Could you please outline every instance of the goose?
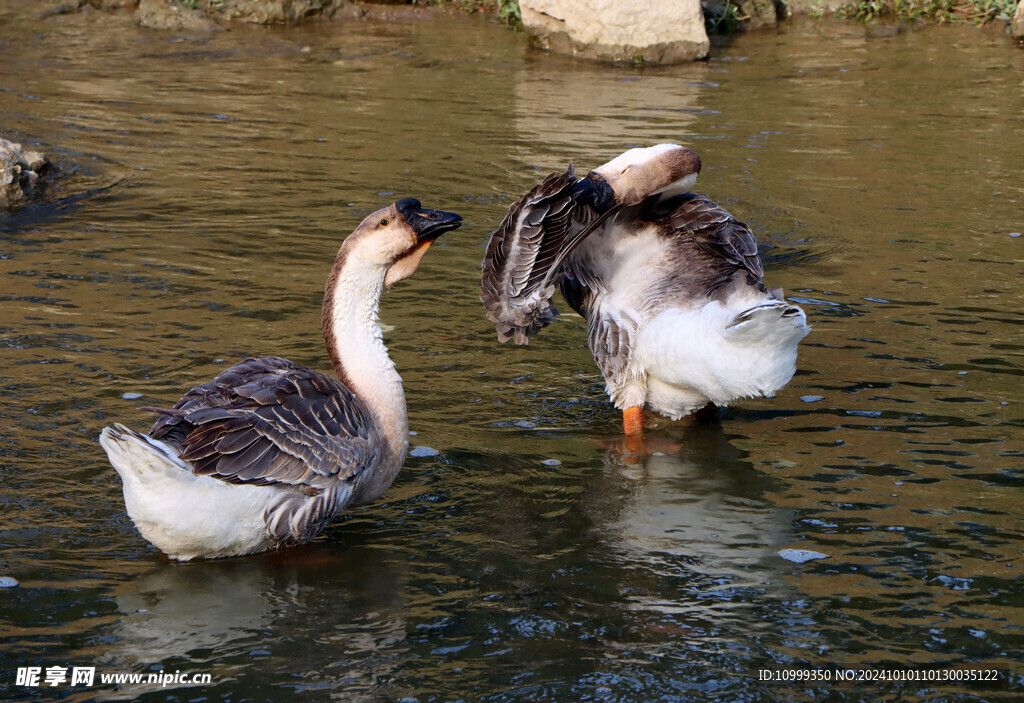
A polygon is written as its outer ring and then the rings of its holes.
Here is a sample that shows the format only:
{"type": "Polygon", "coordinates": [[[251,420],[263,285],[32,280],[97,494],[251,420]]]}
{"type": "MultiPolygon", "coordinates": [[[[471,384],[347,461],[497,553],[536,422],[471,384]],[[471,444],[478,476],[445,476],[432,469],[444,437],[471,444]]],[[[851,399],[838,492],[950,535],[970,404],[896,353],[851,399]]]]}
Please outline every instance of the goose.
{"type": "Polygon", "coordinates": [[[482,265],[481,299],[490,320],[496,323],[499,341],[523,344],[559,316],[550,299],[557,285],[567,303],[586,320],[589,349],[604,378],[609,399],[622,413],[624,434],[642,436],[647,410],[678,420],[710,406],[724,406],[741,397],[772,397],[794,376],[798,342],[810,332],[803,310],[787,302],[781,289],[764,286],[762,264],[751,230],[707,197],[691,192],[702,164],[694,151],[671,143],[649,147],[631,149],[580,178],[573,170],[552,174],[512,205],[489,241],[482,265]]]}
{"type": "Polygon", "coordinates": [[[402,381],[383,342],[378,315],[380,295],[415,272],[428,248],[441,234],[461,226],[458,214],[422,208],[420,201],[407,197],[368,216],[343,242],[329,274],[322,307],[323,334],[335,377],[274,356],[248,358],[187,392],[171,409],[140,408],[160,415],[146,435],[118,423],[103,429],[99,441],[122,481],[126,510],[143,537],[172,559],[182,561],[240,555],[305,543],[318,535],[341,509],[373,502],[392,484],[408,452],[408,420],[402,381]]]}

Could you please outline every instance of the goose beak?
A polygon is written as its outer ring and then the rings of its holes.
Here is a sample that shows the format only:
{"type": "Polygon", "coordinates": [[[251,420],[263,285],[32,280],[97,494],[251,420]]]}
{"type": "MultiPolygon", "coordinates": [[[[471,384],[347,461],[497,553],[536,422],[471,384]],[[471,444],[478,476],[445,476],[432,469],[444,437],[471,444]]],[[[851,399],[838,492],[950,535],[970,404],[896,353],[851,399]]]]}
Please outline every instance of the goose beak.
{"type": "Polygon", "coordinates": [[[578,193],[580,201],[591,206],[594,210],[600,213],[609,209],[616,204],[616,194],[611,184],[600,174],[595,171],[591,171],[586,178],[580,179],[573,187],[573,192],[578,193]]]}
{"type": "Polygon", "coordinates": [[[431,243],[446,232],[456,229],[462,225],[462,218],[457,214],[443,211],[417,208],[406,215],[406,220],[416,234],[418,243],[431,243]]]}
{"type": "Polygon", "coordinates": [[[422,208],[418,200],[409,198],[398,201],[395,206],[416,238],[415,242],[407,252],[396,259],[389,268],[384,282],[385,289],[390,289],[395,283],[412,275],[418,268],[422,259],[434,241],[444,233],[458,228],[462,223],[462,217],[454,213],[422,208]]]}

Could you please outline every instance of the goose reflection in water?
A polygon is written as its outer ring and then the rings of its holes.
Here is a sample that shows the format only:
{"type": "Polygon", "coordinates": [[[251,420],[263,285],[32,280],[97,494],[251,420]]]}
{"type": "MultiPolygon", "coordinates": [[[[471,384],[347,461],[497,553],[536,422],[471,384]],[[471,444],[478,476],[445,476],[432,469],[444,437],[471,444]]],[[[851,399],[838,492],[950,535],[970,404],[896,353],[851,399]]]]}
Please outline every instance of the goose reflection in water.
{"type": "MultiPolygon", "coordinates": [[[[665,612],[688,612],[707,597],[709,589],[753,589],[761,594],[774,580],[778,546],[791,542],[790,528],[791,512],[777,507],[765,495],[779,489],[774,480],[752,466],[717,425],[702,424],[658,432],[651,436],[661,441],[663,452],[623,456],[619,448],[609,449],[604,458],[604,477],[615,481],[624,494],[611,518],[603,520],[611,544],[628,564],[646,563],[655,577],[687,577],[681,591],[694,599],[681,599],[677,589],[633,593],[631,600],[638,607],[665,612]]],[[[728,598],[718,605],[734,607],[744,599],[728,598]]]]}
{"type": "MultiPolygon", "coordinates": [[[[120,615],[101,653],[82,653],[83,660],[96,661],[97,671],[152,672],[158,664],[170,672],[210,673],[213,685],[227,681],[233,694],[247,689],[255,695],[264,676],[295,675],[295,686],[322,684],[325,678],[345,681],[345,690],[354,694],[371,691],[396,663],[395,657],[379,657],[380,652],[401,653],[406,634],[404,589],[408,581],[400,562],[389,551],[358,545],[335,546],[319,543],[241,560],[199,562],[186,565],[163,564],[123,586],[114,598],[120,615]],[[292,643],[308,639],[310,623],[321,623],[316,632],[323,648],[294,647],[292,643]]],[[[105,697],[131,699],[150,690],[169,690],[175,687],[154,684],[128,687],[105,697]]]]}

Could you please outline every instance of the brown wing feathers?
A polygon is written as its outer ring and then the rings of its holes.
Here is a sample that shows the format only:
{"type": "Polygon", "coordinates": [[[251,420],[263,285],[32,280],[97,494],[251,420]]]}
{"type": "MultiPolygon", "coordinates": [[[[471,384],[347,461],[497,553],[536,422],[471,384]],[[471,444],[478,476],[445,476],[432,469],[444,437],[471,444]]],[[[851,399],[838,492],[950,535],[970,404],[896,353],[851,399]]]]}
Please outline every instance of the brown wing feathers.
{"type": "MultiPolygon", "coordinates": [[[[499,341],[513,339],[520,344],[528,344],[529,337],[556,319],[558,313],[550,301],[556,285],[561,285],[563,295],[573,308],[589,317],[591,298],[600,282],[591,281],[587,272],[575,264],[570,254],[582,240],[625,207],[592,199],[603,194],[588,193],[586,179],[577,178],[571,166],[567,173],[553,173],[512,206],[491,238],[483,263],[481,298],[489,318],[496,323],[499,341]]],[[[628,209],[627,215],[638,224],[657,221],[664,223],[663,236],[680,238],[683,247],[695,246],[686,257],[686,274],[671,280],[673,286],[684,285],[695,294],[713,295],[727,286],[739,272],[744,272],[747,284],[762,287],[763,269],[755,239],[748,228],[711,200],[694,192],[667,197],[652,196],[628,209]]]]}
{"type": "Polygon", "coordinates": [[[672,199],[670,203],[675,206],[669,219],[676,232],[690,234],[695,245],[716,260],[747,272],[747,283],[751,285],[760,284],[764,274],[756,242],[749,228],[707,197],[693,193],[688,193],[672,199]]]}
{"type": "Polygon", "coordinates": [[[525,344],[530,336],[554,320],[559,314],[550,301],[557,279],[551,269],[556,266],[573,224],[572,213],[575,206],[572,188],[578,180],[571,166],[565,173],[553,173],[512,206],[491,238],[483,262],[481,298],[489,318],[496,323],[501,342],[514,338],[516,343],[525,344]]]}
{"type": "Polygon", "coordinates": [[[153,437],[179,446],[182,458],[191,463],[196,474],[209,475],[231,483],[263,484],[284,483],[320,489],[357,472],[373,457],[367,429],[373,422],[359,400],[337,380],[276,357],[249,358],[219,375],[214,381],[192,389],[171,409],[143,408],[162,414],[148,434],[153,437]]]}

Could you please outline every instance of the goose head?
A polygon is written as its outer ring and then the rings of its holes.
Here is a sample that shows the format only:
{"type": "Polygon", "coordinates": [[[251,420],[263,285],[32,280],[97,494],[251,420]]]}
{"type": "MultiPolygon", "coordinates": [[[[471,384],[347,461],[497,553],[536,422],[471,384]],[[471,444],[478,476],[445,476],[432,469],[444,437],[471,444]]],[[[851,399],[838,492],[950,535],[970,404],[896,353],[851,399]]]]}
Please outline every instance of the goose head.
{"type": "Polygon", "coordinates": [[[701,169],[700,157],[690,149],[675,144],[660,144],[652,147],[630,149],[614,159],[590,172],[587,177],[594,189],[595,204],[601,201],[609,208],[612,198],[615,204],[634,205],[653,195],[671,196],[687,192],[692,188],[701,169]]]}
{"type": "Polygon", "coordinates": [[[384,284],[385,289],[410,276],[417,270],[428,248],[440,235],[460,227],[462,219],[458,214],[423,208],[417,199],[405,198],[377,211],[366,217],[347,239],[342,249],[349,261],[356,259],[368,267],[386,269],[384,284]]]}

